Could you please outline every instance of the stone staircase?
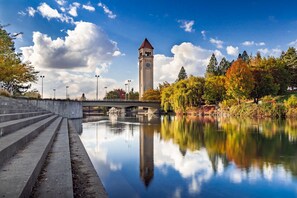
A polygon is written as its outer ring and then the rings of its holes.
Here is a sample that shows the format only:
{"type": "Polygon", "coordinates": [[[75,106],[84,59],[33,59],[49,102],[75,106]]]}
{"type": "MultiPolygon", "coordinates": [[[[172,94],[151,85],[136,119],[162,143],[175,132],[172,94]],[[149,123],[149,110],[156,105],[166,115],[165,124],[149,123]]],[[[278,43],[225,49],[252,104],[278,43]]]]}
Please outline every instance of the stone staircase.
{"type": "Polygon", "coordinates": [[[107,197],[107,194],[83,146],[72,122],[72,121],[32,105],[26,100],[8,98],[0,96],[0,197],[7,197],[11,198],[18,197],[107,197]]]}

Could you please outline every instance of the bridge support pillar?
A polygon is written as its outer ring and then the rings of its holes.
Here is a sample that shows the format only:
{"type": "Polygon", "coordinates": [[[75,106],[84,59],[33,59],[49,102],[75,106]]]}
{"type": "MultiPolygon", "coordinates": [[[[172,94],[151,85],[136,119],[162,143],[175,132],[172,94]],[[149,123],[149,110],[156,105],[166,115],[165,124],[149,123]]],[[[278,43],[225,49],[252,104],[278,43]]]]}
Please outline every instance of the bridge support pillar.
{"type": "Polygon", "coordinates": [[[122,108],[121,109],[120,113],[123,114],[127,113],[126,112],[126,108],[124,107],[122,108]]]}
{"type": "Polygon", "coordinates": [[[152,108],[148,108],[148,114],[158,114],[159,113],[159,109],[157,108],[156,108],[150,107],[152,108]]]}

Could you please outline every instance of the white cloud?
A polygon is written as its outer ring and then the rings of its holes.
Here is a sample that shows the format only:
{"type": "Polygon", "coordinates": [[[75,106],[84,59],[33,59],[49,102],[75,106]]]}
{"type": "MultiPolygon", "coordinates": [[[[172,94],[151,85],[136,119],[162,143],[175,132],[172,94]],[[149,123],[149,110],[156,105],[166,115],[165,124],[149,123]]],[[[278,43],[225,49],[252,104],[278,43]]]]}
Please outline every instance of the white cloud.
{"type": "Polygon", "coordinates": [[[38,69],[47,69],[51,68],[62,69],[76,68],[76,71],[90,72],[95,71],[96,67],[100,73],[107,71],[108,67],[111,63],[114,54],[118,55],[122,54],[117,47],[116,42],[109,40],[107,36],[99,27],[94,24],[86,22],[77,22],[74,30],[68,30],[66,38],[58,38],[54,40],[47,35],[39,32],[33,32],[33,46],[25,47],[21,48],[23,55],[25,61],[30,61],[38,69]]]}
{"type": "Polygon", "coordinates": [[[195,22],[193,21],[195,20],[189,20],[191,21],[187,20],[178,20],[178,21],[181,25],[180,24],[180,28],[184,29],[185,32],[192,32],[194,31],[193,26],[195,22]]]}
{"type": "Polygon", "coordinates": [[[228,55],[235,56],[237,56],[239,53],[239,48],[238,47],[228,46],[227,46],[226,50],[228,55]]]}
{"type": "Polygon", "coordinates": [[[98,2],[98,6],[103,8],[105,15],[106,13],[108,17],[112,19],[115,19],[116,17],[115,13],[114,15],[113,13],[106,5],[100,2],[99,4],[98,2]]]}
{"type": "Polygon", "coordinates": [[[88,4],[87,5],[83,5],[82,8],[91,12],[94,12],[95,10],[95,9],[92,5],[88,4]]]}
{"type": "Polygon", "coordinates": [[[282,51],[281,49],[277,48],[270,49],[266,48],[262,48],[257,50],[263,55],[266,56],[270,56],[279,57],[281,55],[282,51]]]}
{"type": "Polygon", "coordinates": [[[48,19],[49,20],[53,18],[59,19],[60,21],[69,23],[73,23],[73,19],[71,17],[64,15],[60,14],[56,9],[51,8],[48,4],[44,3],[40,4],[37,8],[37,9],[43,17],[48,19]]]}
{"type": "Polygon", "coordinates": [[[22,11],[19,11],[18,14],[22,16],[26,16],[27,15],[26,12],[22,11]]]}
{"type": "Polygon", "coordinates": [[[210,38],[210,43],[215,44],[213,45],[217,45],[215,46],[220,49],[224,47],[223,46],[224,42],[220,40],[212,38],[210,38]]]}
{"type": "Polygon", "coordinates": [[[183,65],[188,75],[204,76],[205,70],[210,58],[213,52],[216,56],[219,61],[223,56],[221,52],[217,50],[214,51],[201,48],[200,46],[196,46],[191,43],[185,42],[178,45],[174,45],[171,50],[173,56],[169,57],[162,54],[156,54],[154,57],[154,63],[155,65],[154,70],[155,80],[155,84],[166,81],[170,82],[174,82],[176,80],[179,70],[183,65]]]}
{"type": "Polygon", "coordinates": [[[77,17],[78,16],[77,12],[77,8],[81,7],[80,6],[80,4],[76,2],[75,2],[71,5],[70,5],[68,13],[74,17],[77,17]]]}
{"type": "Polygon", "coordinates": [[[204,30],[203,30],[202,29],[201,34],[203,38],[203,40],[206,40],[207,39],[206,35],[206,31],[204,30]]]}
{"type": "Polygon", "coordinates": [[[62,0],[56,0],[57,1],[55,2],[61,6],[65,5],[67,2],[68,1],[62,0]]]}
{"type": "Polygon", "coordinates": [[[289,43],[288,45],[293,47],[297,48],[297,38],[296,40],[289,43]]]}
{"type": "Polygon", "coordinates": [[[34,17],[34,16],[37,11],[32,7],[29,7],[25,10],[27,11],[29,16],[34,17]]]}
{"type": "Polygon", "coordinates": [[[241,44],[245,46],[250,46],[254,45],[254,41],[246,41],[241,44]]]}
{"type": "Polygon", "coordinates": [[[254,41],[246,41],[241,44],[244,46],[255,46],[253,45],[258,46],[265,46],[266,45],[265,42],[260,42],[258,43],[254,41]]]}

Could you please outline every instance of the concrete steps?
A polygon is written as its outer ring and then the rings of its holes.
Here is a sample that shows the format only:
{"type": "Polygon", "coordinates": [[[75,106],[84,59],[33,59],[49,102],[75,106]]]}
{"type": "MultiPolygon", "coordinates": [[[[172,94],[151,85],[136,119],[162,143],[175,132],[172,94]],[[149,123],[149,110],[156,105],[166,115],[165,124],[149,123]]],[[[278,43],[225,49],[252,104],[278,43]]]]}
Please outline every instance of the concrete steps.
{"type": "Polygon", "coordinates": [[[71,166],[70,151],[69,146],[65,146],[65,144],[69,145],[68,127],[68,123],[67,119],[63,119],[61,126],[54,141],[52,149],[49,153],[46,161],[46,165],[41,172],[41,175],[33,191],[33,197],[73,197],[73,190],[72,175],[71,166]]]}
{"type": "Polygon", "coordinates": [[[35,137],[40,133],[54,121],[58,116],[57,115],[53,115],[49,117],[33,124],[16,131],[15,132],[0,138],[0,166],[8,159],[12,157],[17,151],[23,147],[28,143],[35,137]]]}
{"type": "Polygon", "coordinates": [[[78,134],[75,130],[72,123],[68,124],[68,120],[59,116],[31,105],[28,101],[20,99],[20,100],[8,98],[0,96],[0,197],[75,197],[73,186],[75,182],[83,185],[88,193],[85,197],[107,197],[106,192],[79,138],[78,134]],[[74,169],[79,176],[73,179],[74,169]]]}
{"type": "Polygon", "coordinates": [[[5,114],[0,114],[0,123],[8,121],[20,119],[25,118],[41,115],[46,113],[50,113],[46,111],[40,111],[38,112],[31,112],[21,113],[5,114]]]}
{"type": "Polygon", "coordinates": [[[19,152],[4,164],[0,170],[0,197],[27,197],[31,194],[31,190],[34,185],[46,158],[47,154],[51,148],[51,146],[59,127],[62,119],[63,118],[59,117],[38,136],[31,142],[25,148],[19,152]]]}
{"type": "Polygon", "coordinates": [[[49,117],[54,114],[50,113],[46,113],[48,114],[44,114],[32,117],[15,120],[8,121],[6,122],[0,123],[0,137],[1,137],[13,132],[22,128],[30,125],[41,120],[49,117]]]}

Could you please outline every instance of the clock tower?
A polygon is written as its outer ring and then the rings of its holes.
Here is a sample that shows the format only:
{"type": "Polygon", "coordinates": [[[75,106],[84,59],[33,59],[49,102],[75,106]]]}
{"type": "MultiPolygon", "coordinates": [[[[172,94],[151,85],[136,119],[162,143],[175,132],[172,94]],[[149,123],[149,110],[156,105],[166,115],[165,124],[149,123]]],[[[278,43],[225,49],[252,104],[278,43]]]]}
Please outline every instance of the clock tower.
{"type": "Polygon", "coordinates": [[[142,97],[144,92],[149,89],[153,89],[153,58],[154,60],[153,51],[153,47],[147,39],[146,37],[139,49],[139,100],[142,97]]]}

